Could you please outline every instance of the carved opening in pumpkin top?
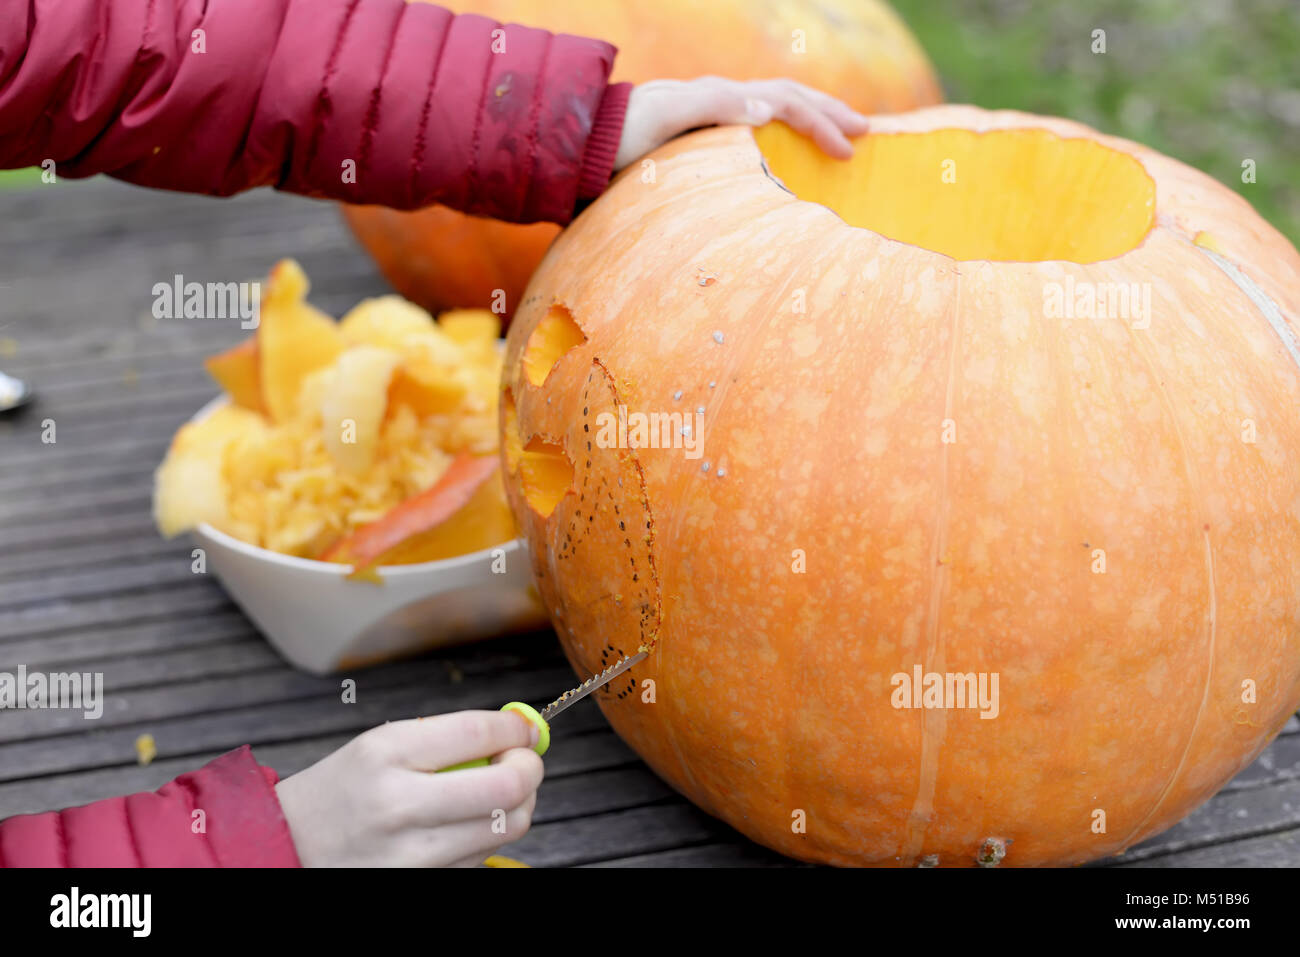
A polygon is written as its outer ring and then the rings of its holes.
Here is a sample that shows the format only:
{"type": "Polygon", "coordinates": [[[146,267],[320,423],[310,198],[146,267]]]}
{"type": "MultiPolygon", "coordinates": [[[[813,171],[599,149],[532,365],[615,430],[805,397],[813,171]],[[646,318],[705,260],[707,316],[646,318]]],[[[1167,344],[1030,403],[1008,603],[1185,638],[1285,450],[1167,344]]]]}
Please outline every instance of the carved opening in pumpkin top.
{"type": "Polygon", "coordinates": [[[978,133],[958,128],[919,133],[870,133],[855,140],[855,156],[846,162],[827,157],[809,140],[779,122],[755,130],[755,138],[770,171],[798,198],[824,205],[850,225],[961,260],[1094,262],[1119,256],[1139,246],[1154,224],[1155,184],[1136,158],[1086,138],[1063,138],[1042,129],[1001,130],[978,133]]]}

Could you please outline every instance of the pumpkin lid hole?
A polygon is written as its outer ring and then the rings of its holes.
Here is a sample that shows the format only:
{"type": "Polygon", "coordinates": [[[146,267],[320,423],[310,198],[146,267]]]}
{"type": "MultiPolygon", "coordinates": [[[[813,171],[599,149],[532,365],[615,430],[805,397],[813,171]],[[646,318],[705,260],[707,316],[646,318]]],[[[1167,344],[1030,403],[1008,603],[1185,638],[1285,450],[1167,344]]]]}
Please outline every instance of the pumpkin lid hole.
{"type": "Polygon", "coordinates": [[[918,133],[869,133],[855,140],[855,157],[845,162],[827,157],[809,140],[780,123],[773,123],[754,131],[766,171],[799,198],[826,206],[848,224],[960,260],[1094,262],[1117,257],[1139,246],[1154,224],[1155,184],[1135,157],[1086,138],[1063,138],[1044,129],[1023,128],[975,132],[959,128],[918,133]]]}

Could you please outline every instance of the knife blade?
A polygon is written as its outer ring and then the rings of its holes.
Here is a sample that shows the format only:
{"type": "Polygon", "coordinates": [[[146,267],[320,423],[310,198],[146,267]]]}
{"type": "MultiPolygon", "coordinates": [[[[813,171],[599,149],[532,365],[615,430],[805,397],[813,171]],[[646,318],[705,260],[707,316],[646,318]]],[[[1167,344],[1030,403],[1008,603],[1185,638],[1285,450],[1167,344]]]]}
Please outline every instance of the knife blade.
{"type": "MultiPolygon", "coordinates": [[[[578,686],[564,693],[540,712],[523,702],[511,702],[502,707],[501,711],[513,711],[538,727],[539,739],[533,750],[543,756],[549,748],[550,736],[549,722],[556,716],[645,659],[649,653],[647,649],[621,659],[613,665],[588,679],[578,686]]],[[[483,757],[440,769],[444,772],[484,767],[490,764],[490,758],[483,757]]]]}
{"type": "Polygon", "coordinates": [[[649,651],[643,650],[633,655],[625,657],[598,674],[588,679],[578,686],[566,692],[541,711],[541,718],[548,723],[556,716],[583,698],[605,685],[614,678],[630,669],[647,657],[649,651]]]}

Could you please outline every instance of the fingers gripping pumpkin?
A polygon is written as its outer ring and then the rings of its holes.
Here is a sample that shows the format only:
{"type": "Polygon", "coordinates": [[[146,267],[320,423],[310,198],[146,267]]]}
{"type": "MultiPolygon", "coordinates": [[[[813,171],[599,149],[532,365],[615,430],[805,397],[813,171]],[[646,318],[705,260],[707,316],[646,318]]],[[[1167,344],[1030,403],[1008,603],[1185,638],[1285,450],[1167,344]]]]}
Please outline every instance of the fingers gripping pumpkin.
{"type": "Polygon", "coordinates": [[[781,127],[700,130],[657,150],[653,182],[629,170],[557,240],[531,283],[509,337],[503,422],[508,492],[554,621],[574,667],[588,674],[609,654],[654,650],[601,705],[614,727],[653,768],[697,804],[768,846],[799,858],[838,864],[1067,865],[1115,853],[1178,820],[1255,757],[1300,701],[1300,256],[1239,198],[1207,177],[1144,148],[1059,119],[943,107],[876,120],[851,163],[835,164],[781,127]],[[601,421],[678,413],[669,429],[614,443],[591,439],[601,421]],[[671,437],[689,426],[700,440],[697,456],[671,437]]]}

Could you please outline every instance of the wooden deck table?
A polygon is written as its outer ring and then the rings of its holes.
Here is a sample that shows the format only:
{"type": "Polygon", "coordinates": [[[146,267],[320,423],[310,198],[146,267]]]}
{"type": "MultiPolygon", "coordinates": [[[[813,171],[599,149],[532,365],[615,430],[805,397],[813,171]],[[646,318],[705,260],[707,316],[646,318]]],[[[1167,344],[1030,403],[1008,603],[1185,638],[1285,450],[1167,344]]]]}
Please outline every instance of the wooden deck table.
{"type": "MultiPolygon", "coordinates": [[[[225,281],[261,278],[277,258],[295,256],[313,280],[312,301],[334,315],[387,287],[329,205],[263,191],[228,201],[155,192],[100,179],[0,191],[0,369],[29,380],[38,400],[20,414],[0,418],[0,670],[103,672],[106,706],[97,722],[70,711],[0,711],[0,818],[152,788],[240,744],[251,743],[259,760],[287,775],[304,768],[364,729],[390,719],[468,708],[494,708],[511,699],[546,701],[576,682],[550,631],[495,640],[356,673],[357,704],[341,704],[339,679],[306,676],[282,662],[211,577],[191,573],[189,543],[162,541],[150,520],[152,474],[174,430],[216,392],[199,360],[245,335],[233,320],[154,320],[153,284],[172,280],[225,281]],[[147,732],[156,742],[157,758],[145,767],[137,763],[136,740],[147,732]],[[56,422],[56,443],[40,441],[45,419],[56,422]]],[[[612,732],[595,705],[586,700],[558,721],[532,830],[504,852],[532,865],[681,866],[790,864],[697,810],[661,782],[612,732]]],[[[1131,867],[1300,865],[1300,724],[1295,718],[1256,762],[1184,822],[1108,863],[1131,867]]]]}

